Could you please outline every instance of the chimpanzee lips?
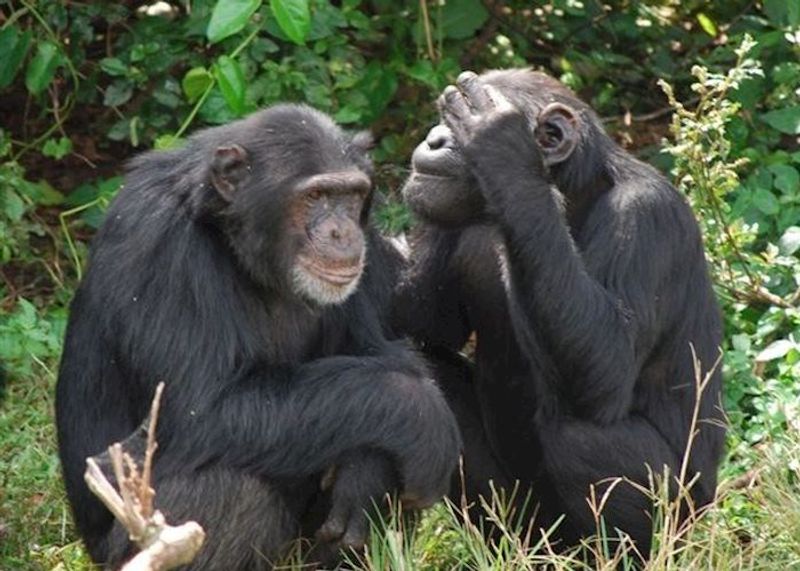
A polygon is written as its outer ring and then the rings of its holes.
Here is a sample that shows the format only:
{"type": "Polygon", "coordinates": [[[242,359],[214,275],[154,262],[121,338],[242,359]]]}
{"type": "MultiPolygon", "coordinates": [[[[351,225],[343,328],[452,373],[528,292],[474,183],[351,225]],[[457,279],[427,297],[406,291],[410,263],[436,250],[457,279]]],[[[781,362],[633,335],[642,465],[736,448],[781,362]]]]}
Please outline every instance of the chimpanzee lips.
{"type": "Polygon", "coordinates": [[[321,264],[317,262],[313,262],[307,259],[302,259],[301,261],[308,272],[325,281],[333,285],[341,286],[345,286],[349,284],[360,277],[363,267],[361,260],[354,264],[341,265],[327,264],[321,264]]]}

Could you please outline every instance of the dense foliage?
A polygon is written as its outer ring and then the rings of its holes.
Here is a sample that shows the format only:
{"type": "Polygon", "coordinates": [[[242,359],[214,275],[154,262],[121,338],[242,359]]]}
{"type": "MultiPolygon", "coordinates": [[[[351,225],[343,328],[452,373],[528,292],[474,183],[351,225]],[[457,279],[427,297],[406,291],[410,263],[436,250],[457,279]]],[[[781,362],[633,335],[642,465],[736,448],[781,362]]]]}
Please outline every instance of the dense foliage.
{"type": "MultiPolygon", "coordinates": [[[[501,1],[456,0],[392,2],[388,0],[207,0],[141,3],[8,0],[0,4],[0,358],[12,376],[0,424],[0,567],[19,568],[25,562],[67,560],[60,547],[73,540],[60,490],[52,436],[49,402],[69,298],[80,275],[88,241],[120,184],[123,160],[140,150],[180,145],[182,136],[202,126],[222,123],[278,101],[304,101],[330,113],[346,127],[373,129],[379,142],[374,154],[384,200],[377,217],[387,233],[406,231],[414,223],[396,195],[413,147],[435,120],[434,97],[460,70],[529,65],[551,72],[597,108],[617,140],[667,171],[690,198],[703,227],[728,330],[724,349],[725,405],[733,429],[723,477],[734,479],[759,467],[763,453],[787,458],[776,478],[795,488],[800,474],[796,453],[787,450],[800,428],[800,66],[800,3],[795,0],[604,0],[501,1]]],[[[722,516],[746,527],[763,516],[754,497],[738,495],[726,502],[722,516]]],[[[742,546],[754,539],[743,531],[742,546]]]]}

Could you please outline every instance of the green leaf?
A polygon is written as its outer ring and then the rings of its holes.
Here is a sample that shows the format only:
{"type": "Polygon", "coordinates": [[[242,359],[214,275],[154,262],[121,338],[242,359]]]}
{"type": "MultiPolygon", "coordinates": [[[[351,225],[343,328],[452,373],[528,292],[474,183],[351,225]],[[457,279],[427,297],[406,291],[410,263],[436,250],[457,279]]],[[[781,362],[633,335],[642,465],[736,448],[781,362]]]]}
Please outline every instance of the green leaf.
{"type": "Polygon", "coordinates": [[[426,59],[427,60],[419,60],[412,66],[406,69],[406,74],[412,78],[433,88],[438,90],[438,79],[439,79],[431,61],[426,59]]]}
{"type": "Polygon", "coordinates": [[[775,177],[774,186],[786,194],[795,195],[800,191],[800,174],[794,167],[784,164],[776,164],[768,167],[775,177]]]}
{"type": "Polygon", "coordinates": [[[464,39],[473,36],[478,29],[485,23],[489,15],[481,0],[449,0],[442,6],[441,26],[442,32],[445,37],[455,39],[464,39]]]}
{"type": "Polygon", "coordinates": [[[54,158],[58,160],[62,158],[71,152],[73,147],[70,139],[66,137],[60,137],[58,140],[51,138],[46,141],[43,147],[42,152],[45,156],[54,158]]]}
{"type": "Polygon", "coordinates": [[[761,115],[761,119],[775,129],[785,134],[796,135],[800,134],[800,106],[794,106],[776,110],[761,115]]]}
{"type": "Polygon", "coordinates": [[[223,124],[232,121],[236,118],[221,93],[220,89],[217,86],[211,90],[209,95],[205,100],[199,111],[199,115],[204,122],[211,124],[223,124]]]}
{"type": "Polygon", "coordinates": [[[786,229],[786,230],[779,240],[778,247],[782,255],[792,255],[800,249],[800,227],[796,226],[792,226],[786,229]]]}
{"type": "Polygon", "coordinates": [[[758,210],[767,215],[776,215],[780,210],[780,205],[774,194],[768,190],[763,188],[758,188],[753,194],[753,201],[754,205],[758,210]]]}
{"type": "Polygon", "coordinates": [[[0,89],[6,87],[11,84],[25,57],[29,48],[32,33],[29,29],[20,34],[16,26],[10,26],[0,31],[0,54],[4,54],[0,61],[0,89]]]}
{"type": "Polygon", "coordinates": [[[311,24],[311,18],[308,0],[270,0],[270,6],[275,17],[281,29],[287,36],[290,40],[299,45],[303,45],[309,33],[311,24]]]}
{"type": "Polygon", "coordinates": [[[708,35],[712,37],[716,37],[718,33],[718,30],[716,25],[712,19],[709,16],[702,12],[697,14],[697,20],[701,27],[708,35]]]}
{"type": "Polygon", "coordinates": [[[218,0],[213,10],[206,32],[206,36],[211,43],[216,43],[242,30],[255,12],[261,4],[261,0],[218,0]]]}
{"type": "Polygon", "coordinates": [[[763,0],[763,9],[767,16],[774,25],[780,27],[786,26],[792,28],[797,27],[800,22],[800,3],[796,0],[763,0]]]}
{"type": "Polygon", "coordinates": [[[127,74],[128,68],[120,59],[111,57],[101,59],[99,63],[102,70],[107,74],[113,76],[123,76],[127,74]]]}
{"type": "Polygon", "coordinates": [[[206,90],[213,82],[212,75],[203,67],[196,67],[189,70],[185,75],[182,81],[182,87],[183,91],[186,96],[189,103],[194,103],[206,90]]]}
{"type": "Polygon", "coordinates": [[[238,63],[227,55],[219,57],[214,68],[214,76],[217,81],[223,96],[230,109],[240,117],[245,111],[245,93],[246,87],[243,73],[238,63]]]}
{"type": "Polygon", "coordinates": [[[361,111],[351,106],[344,106],[335,114],[334,118],[337,123],[343,124],[356,123],[360,121],[362,117],[361,111]]]}
{"type": "Polygon", "coordinates": [[[749,336],[745,334],[734,334],[731,338],[733,349],[737,351],[745,352],[745,353],[749,351],[751,347],[751,342],[749,336]]]}
{"type": "Polygon", "coordinates": [[[12,221],[17,222],[21,220],[25,212],[25,204],[18,194],[12,191],[13,192],[7,192],[2,203],[3,211],[6,216],[12,221]]]}
{"type": "Polygon", "coordinates": [[[773,342],[769,345],[757,355],[755,360],[758,362],[767,362],[784,357],[789,351],[795,348],[796,344],[793,342],[785,339],[781,339],[773,342]]]}
{"type": "Polygon", "coordinates": [[[165,134],[158,136],[154,142],[154,149],[161,150],[168,150],[180,148],[183,144],[184,140],[172,134],[165,134]]]}
{"type": "Polygon", "coordinates": [[[38,44],[37,53],[28,65],[25,83],[27,88],[32,95],[37,95],[43,91],[51,82],[61,62],[61,57],[58,47],[50,41],[45,41],[38,44]]]}
{"type": "Polygon", "coordinates": [[[133,92],[133,86],[131,82],[127,80],[116,80],[106,88],[104,96],[104,105],[110,107],[120,106],[130,100],[133,92]]]}

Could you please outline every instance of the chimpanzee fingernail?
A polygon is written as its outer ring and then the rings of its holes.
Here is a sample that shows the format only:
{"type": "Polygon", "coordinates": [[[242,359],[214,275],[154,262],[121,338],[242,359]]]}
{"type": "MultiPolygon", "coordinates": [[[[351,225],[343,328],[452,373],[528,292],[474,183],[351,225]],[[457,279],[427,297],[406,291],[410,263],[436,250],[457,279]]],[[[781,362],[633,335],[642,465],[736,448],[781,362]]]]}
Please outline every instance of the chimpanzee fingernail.
{"type": "Polygon", "coordinates": [[[471,71],[464,71],[458,76],[457,81],[458,84],[464,84],[469,82],[473,80],[477,77],[477,74],[471,71]]]}
{"type": "Polygon", "coordinates": [[[459,93],[459,91],[456,87],[452,85],[448,85],[444,90],[442,96],[446,99],[450,97],[459,93]]]}

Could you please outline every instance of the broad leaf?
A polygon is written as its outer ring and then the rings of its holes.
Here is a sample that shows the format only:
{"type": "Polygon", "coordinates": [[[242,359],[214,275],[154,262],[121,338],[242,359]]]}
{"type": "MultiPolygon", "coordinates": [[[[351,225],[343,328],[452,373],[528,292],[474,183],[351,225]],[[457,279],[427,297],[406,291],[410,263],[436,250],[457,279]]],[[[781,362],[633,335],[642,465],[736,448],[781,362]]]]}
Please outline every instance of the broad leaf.
{"type": "Polygon", "coordinates": [[[478,29],[485,23],[489,16],[488,12],[480,0],[449,0],[442,6],[441,28],[445,37],[456,39],[464,39],[473,36],[478,29]]]}
{"type": "Polygon", "coordinates": [[[42,149],[42,154],[48,157],[51,157],[57,160],[61,159],[72,151],[73,146],[71,140],[66,137],[60,137],[59,139],[51,138],[46,141],[42,149]]]}
{"type": "Polygon", "coordinates": [[[216,43],[242,30],[255,12],[261,4],[261,0],[218,0],[213,10],[206,32],[206,36],[211,43],[216,43]]]}
{"type": "Polygon", "coordinates": [[[104,96],[104,105],[110,107],[120,106],[129,101],[133,93],[133,84],[127,80],[116,80],[106,88],[104,96]]]}
{"type": "Polygon", "coordinates": [[[800,134],[800,106],[796,106],[775,110],[762,115],[761,119],[775,129],[785,134],[796,135],[800,134]]]}
{"type": "Polygon", "coordinates": [[[786,194],[795,195],[800,191],[800,174],[793,166],[782,164],[776,164],[769,167],[769,170],[775,175],[774,186],[786,194]]]}
{"type": "Polygon", "coordinates": [[[756,356],[756,361],[761,362],[767,362],[784,357],[789,351],[796,347],[796,343],[783,339],[775,341],[769,345],[756,356]]]}
{"type": "Polygon", "coordinates": [[[800,22],[800,3],[796,0],[764,0],[763,5],[764,11],[770,20],[778,27],[785,27],[796,28],[800,22]]]}
{"type": "Polygon", "coordinates": [[[792,226],[786,229],[786,230],[779,240],[778,244],[780,252],[784,255],[792,255],[800,249],[800,227],[796,226],[792,226]]]}
{"type": "Polygon", "coordinates": [[[102,70],[107,74],[113,76],[123,76],[127,74],[128,68],[120,59],[112,57],[102,58],[99,63],[102,70]]]}
{"type": "Polygon", "coordinates": [[[233,112],[240,116],[244,113],[245,107],[244,103],[246,86],[243,73],[238,63],[227,55],[223,55],[218,59],[214,69],[214,74],[225,101],[233,112]]]}
{"type": "Polygon", "coordinates": [[[300,45],[304,44],[309,33],[311,25],[311,18],[308,0],[270,0],[270,6],[278,24],[282,30],[292,42],[300,45]]]}
{"type": "Polygon", "coordinates": [[[0,54],[4,54],[0,59],[0,88],[6,87],[12,83],[28,51],[32,34],[29,29],[20,34],[16,26],[10,26],[0,31],[0,54]]]}
{"type": "Polygon", "coordinates": [[[196,67],[189,70],[185,75],[182,81],[182,89],[189,103],[194,103],[205,91],[209,87],[213,81],[212,75],[203,67],[196,67]]]}
{"type": "Polygon", "coordinates": [[[713,20],[706,14],[700,11],[697,16],[697,20],[701,27],[708,35],[712,37],[716,37],[718,33],[717,27],[713,20]]]}
{"type": "Polygon", "coordinates": [[[756,208],[764,214],[769,216],[778,214],[780,210],[780,205],[777,199],[773,193],[763,188],[758,188],[753,194],[753,202],[756,208]]]}
{"type": "Polygon", "coordinates": [[[36,54],[29,64],[27,70],[25,84],[30,93],[37,95],[43,91],[51,82],[61,62],[61,58],[58,47],[50,41],[45,41],[38,44],[38,48],[36,54]]]}

